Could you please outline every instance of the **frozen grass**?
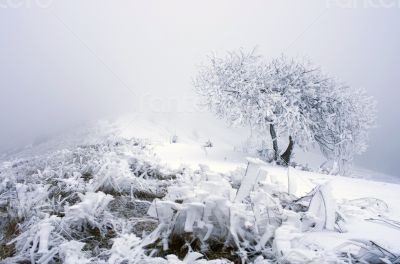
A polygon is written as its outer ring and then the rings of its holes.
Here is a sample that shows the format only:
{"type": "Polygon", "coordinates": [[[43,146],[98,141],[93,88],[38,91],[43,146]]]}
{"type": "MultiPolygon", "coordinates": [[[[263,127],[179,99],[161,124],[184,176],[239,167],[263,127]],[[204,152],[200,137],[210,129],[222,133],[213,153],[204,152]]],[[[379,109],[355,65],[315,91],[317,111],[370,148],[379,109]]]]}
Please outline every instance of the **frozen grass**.
{"type": "Polygon", "coordinates": [[[112,240],[121,234],[130,233],[141,235],[156,228],[155,220],[147,217],[146,213],[151,200],[165,196],[166,186],[172,183],[176,172],[163,169],[156,164],[149,144],[140,140],[121,140],[109,141],[102,144],[81,146],[71,150],[62,150],[49,155],[34,157],[30,159],[18,160],[3,163],[0,172],[1,247],[0,256],[4,263],[14,263],[20,261],[47,263],[65,260],[65,253],[80,247],[85,254],[75,259],[82,259],[84,255],[94,263],[106,259],[112,244],[112,240]]]}
{"type": "MultiPolygon", "coordinates": [[[[399,251],[396,245],[382,243],[384,237],[378,232],[399,233],[400,225],[390,214],[391,207],[382,199],[372,197],[354,198],[343,189],[346,199],[338,199],[335,195],[335,189],[344,178],[337,177],[332,184],[320,179],[326,176],[293,170],[292,175],[298,180],[292,183],[291,194],[287,194],[287,169],[269,166],[259,160],[249,159],[249,168],[238,168],[231,172],[216,172],[206,166],[195,169],[189,167],[170,170],[158,160],[149,141],[120,138],[97,144],[91,144],[24,159],[17,159],[2,163],[0,170],[0,263],[154,263],[173,264],[206,263],[210,264],[239,263],[399,263],[399,251]],[[305,176],[313,178],[316,184],[301,184],[305,176]],[[377,240],[370,238],[362,232],[376,234],[377,240]]],[[[346,184],[356,181],[363,188],[370,188],[365,180],[347,179],[346,184]]],[[[385,186],[386,190],[396,190],[394,186],[385,186]]],[[[178,142],[171,147],[180,148],[178,142]]]]}

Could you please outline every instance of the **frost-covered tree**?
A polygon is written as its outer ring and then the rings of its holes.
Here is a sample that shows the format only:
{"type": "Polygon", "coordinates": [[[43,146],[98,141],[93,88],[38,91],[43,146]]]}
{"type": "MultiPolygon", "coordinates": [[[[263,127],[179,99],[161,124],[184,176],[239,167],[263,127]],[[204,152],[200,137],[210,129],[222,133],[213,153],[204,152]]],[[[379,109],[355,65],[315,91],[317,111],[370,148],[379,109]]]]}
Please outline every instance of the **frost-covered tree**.
{"type": "Polygon", "coordinates": [[[261,132],[269,132],[272,142],[275,161],[285,164],[289,164],[295,144],[304,149],[317,143],[326,157],[340,165],[346,161],[351,161],[354,154],[360,153],[365,150],[368,130],[373,125],[375,118],[375,109],[373,100],[363,92],[342,84],[323,74],[320,69],[308,62],[298,61],[282,56],[270,61],[253,53],[229,52],[225,57],[210,56],[209,64],[202,66],[194,81],[196,89],[210,109],[219,117],[227,120],[233,125],[249,125],[261,132]],[[287,137],[289,143],[285,150],[281,151],[278,144],[278,137],[287,137]]]}

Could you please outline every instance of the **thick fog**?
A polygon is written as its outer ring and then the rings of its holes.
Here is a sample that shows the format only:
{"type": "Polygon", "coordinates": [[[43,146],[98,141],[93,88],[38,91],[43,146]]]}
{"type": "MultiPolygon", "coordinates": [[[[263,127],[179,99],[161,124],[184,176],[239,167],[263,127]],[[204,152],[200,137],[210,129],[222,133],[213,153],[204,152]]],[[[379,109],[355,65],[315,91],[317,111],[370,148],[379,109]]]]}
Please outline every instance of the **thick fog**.
{"type": "Polygon", "coordinates": [[[251,49],[256,46],[259,54],[273,57],[285,53],[292,56],[306,56],[319,65],[328,73],[338,77],[352,86],[363,87],[377,99],[379,112],[378,128],[373,131],[368,152],[357,159],[357,163],[365,167],[397,175],[398,152],[400,145],[398,137],[400,108],[398,100],[400,79],[400,1],[343,0],[241,1],[187,1],[108,1],[4,0],[0,0],[0,150],[6,150],[83,123],[89,120],[133,111],[196,115],[201,109],[194,107],[196,100],[191,81],[196,72],[196,68],[212,50],[219,53],[238,48],[251,49]]]}

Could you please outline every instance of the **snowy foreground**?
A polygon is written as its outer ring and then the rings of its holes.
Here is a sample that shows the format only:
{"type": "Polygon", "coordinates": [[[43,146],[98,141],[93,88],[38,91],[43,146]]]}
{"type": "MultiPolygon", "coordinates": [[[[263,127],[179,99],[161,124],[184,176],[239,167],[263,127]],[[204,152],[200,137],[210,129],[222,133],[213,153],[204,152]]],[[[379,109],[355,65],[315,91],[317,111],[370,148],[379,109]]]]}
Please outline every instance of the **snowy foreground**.
{"type": "Polygon", "coordinates": [[[375,263],[400,263],[400,187],[395,178],[372,179],[372,175],[358,175],[354,177],[330,176],[296,169],[273,166],[253,158],[246,158],[247,154],[234,150],[226,135],[212,138],[199,132],[172,131],[165,125],[137,121],[124,126],[119,122],[103,124],[79,134],[71,135],[67,138],[51,140],[7,156],[0,166],[0,263],[192,263],[375,263]],[[211,148],[204,142],[209,139],[214,143],[211,148]]]}

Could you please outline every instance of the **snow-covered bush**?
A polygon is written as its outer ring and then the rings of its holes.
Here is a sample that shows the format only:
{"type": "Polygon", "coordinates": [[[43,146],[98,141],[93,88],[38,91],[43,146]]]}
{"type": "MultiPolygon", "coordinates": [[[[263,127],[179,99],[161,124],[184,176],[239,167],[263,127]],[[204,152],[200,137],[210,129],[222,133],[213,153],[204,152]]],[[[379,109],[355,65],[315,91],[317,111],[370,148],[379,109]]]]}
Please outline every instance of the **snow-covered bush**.
{"type": "Polygon", "coordinates": [[[171,136],[170,142],[173,143],[177,143],[178,141],[178,136],[175,134],[171,136]]]}
{"type": "Polygon", "coordinates": [[[71,225],[75,226],[80,227],[87,225],[87,224],[93,227],[99,227],[98,219],[102,217],[108,204],[113,200],[113,195],[104,194],[103,192],[91,193],[93,192],[88,192],[84,194],[78,194],[80,198],[81,202],[75,204],[71,206],[66,206],[64,219],[71,225]]]}
{"type": "Polygon", "coordinates": [[[85,244],[85,243],[80,242],[73,240],[71,241],[65,242],[60,245],[59,256],[63,263],[68,264],[79,264],[77,263],[86,264],[91,263],[91,260],[87,258],[86,254],[82,251],[85,244]]]}
{"type": "Polygon", "coordinates": [[[113,244],[109,252],[110,256],[107,262],[114,264],[122,263],[126,263],[126,261],[138,259],[138,255],[143,254],[143,251],[140,249],[133,250],[140,245],[141,241],[142,240],[133,234],[124,234],[119,237],[113,239],[113,244]]]}
{"type": "Polygon", "coordinates": [[[203,147],[206,148],[212,148],[213,146],[213,142],[212,144],[211,140],[208,140],[204,143],[203,147]]]}

